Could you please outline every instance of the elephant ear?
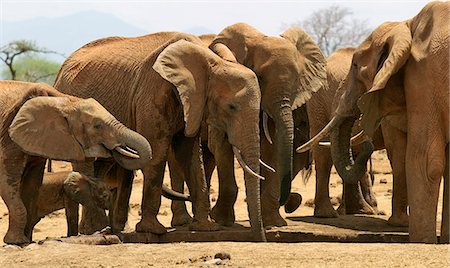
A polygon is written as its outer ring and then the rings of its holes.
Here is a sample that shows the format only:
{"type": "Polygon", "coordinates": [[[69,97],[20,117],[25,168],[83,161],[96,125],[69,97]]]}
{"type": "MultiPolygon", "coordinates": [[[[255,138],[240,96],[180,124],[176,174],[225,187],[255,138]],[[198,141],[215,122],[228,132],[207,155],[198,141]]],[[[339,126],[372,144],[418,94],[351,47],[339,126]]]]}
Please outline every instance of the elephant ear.
{"type": "Polygon", "coordinates": [[[383,115],[381,111],[382,107],[382,103],[380,99],[385,92],[379,91],[385,88],[390,78],[400,70],[406,62],[410,55],[412,38],[410,30],[405,23],[400,23],[389,31],[388,35],[383,44],[376,44],[380,49],[379,53],[372,53],[378,55],[380,60],[372,60],[377,66],[371,66],[375,69],[380,68],[379,69],[375,76],[371,89],[358,100],[358,107],[363,115],[361,119],[361,126],[368,135],[371,136],[379,126],[383,115]]]}
{"type": "Polygon", "coordinates": [[[260,34],[256,29],[244,23],[237,23],[227,27],[221,31],[211,43],[210,48],[217,53],[214,49],[215,44],[222,44],[226,46],[232,53],[234,57],[239,63],[248,66],[244,63],[246,63],[248,53],[247,42],[249,37],[260,34]]]}
{"type": "Polygon", "coordinates": [[[182,104],[185,124],[185,136],[192,137],[198,132],[203,117],[203,113],[206,101],[206,93],[209,71],[209,67],[206,55],[206,50],[212,54],[206,47],[202,47],[186,40],[179,40],[165,48],[160,54],[153,65],[153,69],[166,80],[173,84],[176,88],[180,100],[182,104]]]}
{"type": "Polygon", "coordinates": [[[9,128],[9,133],[10,137],[24,152],[35,155],[57,160],[74,161],[80,161],[85,159],[84,151],[81,146],[72,134],[71,130],[63,112],[62,108],[70,102],[68,98],[64,97],[36,97],[25,102],[15,116],[9,128]]]}
{"type": "Polygon", "coordinates": [[[303,71],[300,75],[298,92],[293,100],[292,106],[292,110],[294,110],[302,105],[311,98],[312,94],[322,88],[327,88],[327,76],[325,67],[326,65],[326,59],[319,47],[305,31],[297,27],[291,27],[280,36],[293,43],[296,47],[299,54],[305,60],[298,62],[303,66],[300,66],[303,71]]]}

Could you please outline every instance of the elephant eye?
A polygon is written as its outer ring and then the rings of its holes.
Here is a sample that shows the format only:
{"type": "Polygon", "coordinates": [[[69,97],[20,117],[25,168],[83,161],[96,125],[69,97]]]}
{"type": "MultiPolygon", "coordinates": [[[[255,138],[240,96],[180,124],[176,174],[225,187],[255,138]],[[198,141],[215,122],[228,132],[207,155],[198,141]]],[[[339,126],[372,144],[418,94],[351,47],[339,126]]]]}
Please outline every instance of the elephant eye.
{"type": "Polygon", "coordinates": [[[96,129],[98,130],[102,128],[102,124],[100,123],[96,123],[95,125],[94,123],[94,127],[93,125],[94,129],[96,129]]]}
{"type": "Polygon", "coordinates": [[[236,112],[237,111],[237,107],[236,106],[232,104],[228,104],[228,110],[231,112],[236,112]]]}

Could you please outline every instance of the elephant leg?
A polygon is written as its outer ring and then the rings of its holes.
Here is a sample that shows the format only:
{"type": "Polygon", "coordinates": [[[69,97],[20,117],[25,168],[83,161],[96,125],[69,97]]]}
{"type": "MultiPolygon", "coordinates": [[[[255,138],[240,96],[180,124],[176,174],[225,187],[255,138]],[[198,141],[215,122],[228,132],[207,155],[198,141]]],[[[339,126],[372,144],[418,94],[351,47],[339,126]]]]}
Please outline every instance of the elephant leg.
{"type": "Polygon", "coordinates": [[[208,135],[209,143],[209,147],[214,156],[217,166],[219,185],[219,191],[217,201],[211,212],[211,216],[218,224],[225,226],[232,226],[235,221],[234,205],[237,198],[238,189],[235,178],[234,169],[234,155],[231,146],[227,140],[224,133],[214,128],[211,128],[208,135]]]}
{"type": "Polygon", "coordinates": [[[436,217],[440,182],[445,170],[445,145],[442,139],[434,138],[428,144],[424,143],[429,141],[426,136],[431,136],[435,137],[435,134],[429,133],[424,134],[419,131],[416,132],[408,132],[408,136],[406,156],[406,165],[407,187],[408,200],[410,208],[409,223],[409,232],[410,242],[433,243],[437,243],[436,232],[436,217]]]}
{"type": "Polygon", "coordinates": [[[189,227],[190,230],[203,231],[214,231],[219,229],[219,226],[209,220],[210,203],[209,202],[209,191],[206,184],[205,176],[205,172],[202,159],[202,154],[199,137],[186,139],[186,141],[192,149],[192,155],[190,158],[189,172],[187,182],[189,182],[193,206],[193,215],[194,213],[193,221],[189,227]]]}
{"type": "Polygon", "coordinates": [[[450,237],[449,233],[450,223],[449,214],[450,210],[449,203],[450,202],[449,198],[450,198],[449,194],[450,188],[449,190],[450,185],[449,178],[449,145],[447,145],[446,148],[446,164],[444,174],[444,189],[443,198],[442,219],[441,226],[440,239],[440,243],[444,243],[446,244],[450,243],[450,237]]]}
{"type": "Polygon", "coordinates": [[[330,150],[316,146],[313,149],[313,157],[315,161],[316,181],[316,185],[314,215],[315,217],[324,218],[333,218],[338,217],[338,213],[334,209],[330,201],[329,190],[329,182],[332,165],[333,165],[330,150]]]}
{"type": "Polygon", "coordinates": [[[116,177],[118,181],[118,184],[115,201],[113,208],[114,210],[112,226],[114,231],[120,231],[124,230],[126,223],[128,219],[128,214],[129,204],[132,188],[134,178],[134,174],[132,170],[127,170],[115,164],[116,170],[116,177]]]}
{"type": "Polygon", "coordinates": [[[29,243],[30,239],[24,233],[27,221],[27,211],[21,197],[21,178],[26,163],[23,157],[15,157],[10,159],[7,158],[2,161],[3,168],[0,169],[0,195],[8,209],[9,219],[8,229],[3,240],[5,244],[22,244],[29,243]]]}
{"type": "Polygon", "coordinates": [[[279,210],[280,206],[279,204],[280,186],[280,182],[275,176],[267,174],[262,173],[266,180],[262,183],[261,206],[262,214],[264,225],[264,227],[279,226],[277,227],[283,226],[287,226],[287,222],[280,214],[279,210]]]}
{"type": "MultiPolygon", "coordinates": [[[[168,165],[170,174],[171,184],[172,189],[178,192],[182,193],[184,192],[185,172],[182,168],[186,168],[185,162],[178,161],[177,156],[183,156],[183,152],[176,152],[173,150],[179,149],[179,146],[172,146],[168,153],[168,165]]],[[[187,210],[186,205],[184,201],[178,201],[172,200],[171,205],[172,215],[171,226],[181,226],[189,224],[192,222],[192,218],[189,214],[187,210]]]]}
{"type": "Polygon", "coordinates": [[[211,179],[213,172],[216,167],[216,164],[214,156],[207,146],[207,144],[203,144],[202,146],[202,150],[203,154],[202,153],[205,172],[205,177],[208,190],[209,188],[210,190],[211,183],[211,179]]]}
{"type": "Polygon", "coordinates": [[[37,200],[39,192],[39,189],[42,184],[43,174],[44,172],[46,159],[41,157],[29,156],[26,166],[22,175],[21,194],[22,200],[26,208],[27,212],[27,223],[25,229],[25,234],[32,242],[32,235],[34,224],[34,222],[37,217],[37,200]]]}
{"type": "Polygon", "coordinates": [[[143,193],[141,205],[142,216],[140,221],[136,225],[136,232],[145,232],[157,234],[163,234],[167,232],[166,228],[158,221],[157,216],[161,203],[162,184],[164,176],[164,172],[170,141],[169,137],[153,142],[152,141],[153,159],[142,170],[144,177],[143,193]]]}
{"type": "Polygon", "coordinates": [[[66,195],[64,199],[65,207],[65,212],[67,224],[67,236],[77,236],[78,234],[78,230],[79,210],[79,204],[73,201],[67,196],[66,195]]]}
{"type": "MultiPolygon", "coordinates": [[[[279,202],[281,182],[275,174],[263,167],[261,169],[262,176],[266,179],[261,182],[261,210],[263,219],[264,227],[281,226],[287,226],[287,222],[280,214],[279,210],[280,206],[279,202]]],[[[266,138],[261,138],[261,157],[265,162],[273,167],[276,163],[275,156],[272,154],[274,149],[271,149],[275,146],[269,144],[266,138]],[[270,151],[271,155],[267,155],[270,151]]]]}
{"type": "Polygon", "coordinates": [[[408,226],[409,221],[407,211],[408,201],[407,192],[405,162],[407,142],[406,139],[406,134],[400,130],[383,122],[382,123],[382,129],[387,153],[391,164],[393,176],[393,185],[392,208],[392,214],[388,220],[388,224],[392,226],[408,226]]]}

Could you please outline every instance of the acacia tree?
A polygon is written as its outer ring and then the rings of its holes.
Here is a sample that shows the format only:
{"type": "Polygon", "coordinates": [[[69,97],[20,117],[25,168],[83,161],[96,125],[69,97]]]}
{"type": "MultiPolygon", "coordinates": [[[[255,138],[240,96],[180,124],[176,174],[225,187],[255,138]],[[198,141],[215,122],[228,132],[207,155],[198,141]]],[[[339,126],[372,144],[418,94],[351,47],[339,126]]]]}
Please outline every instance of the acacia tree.
{"type": "MultiPolygon", "coordinates": [[[[53,84],[57,74],[60,67],[59,63],[43,57],[35,55],[26,55],[15,60],[13,69],[15,72],[15,80],[25,81],[32,82],[44,82],[49,84],[53,84]]],[[[10,69],[5,68],[1,71],[0,76],[4,78],[11,78],[11,74],[10,69]]]]}
{"type": "Polygon", "coordinates": [[[327,8],[320,9],[314,12],[307,18],[293,24],[301,27],[311,35],[321,49],[327,56],[334,52],[338,48],[357,45],[371,32],[367,25],[368,24],[367,20],[360,20],[353,17],[353,12],[348,8],[337,5],[333,5],[327,8]]]}
{"type": "MultiPolygon", "coordinates": [[[[18,56],[23,55],[31,55],[37,53],[41,53],[50,54],[48,53],[63,55],[56,52],[48,50],[44,48],[37,46],[35,42],[27,40],[16,40],[7,44],[0,48],[0,60],[7,66],[11,81],[12,80],[17,80],[17,73],[18,71],[14,63],[18,56]]],[[[39,74],[45,76],[47,74],[39,74]]],[[[29,73],[33,71],[28,71],[29,73]]],[[[49,76],[52,74],[48,74],[49,76]]]]}

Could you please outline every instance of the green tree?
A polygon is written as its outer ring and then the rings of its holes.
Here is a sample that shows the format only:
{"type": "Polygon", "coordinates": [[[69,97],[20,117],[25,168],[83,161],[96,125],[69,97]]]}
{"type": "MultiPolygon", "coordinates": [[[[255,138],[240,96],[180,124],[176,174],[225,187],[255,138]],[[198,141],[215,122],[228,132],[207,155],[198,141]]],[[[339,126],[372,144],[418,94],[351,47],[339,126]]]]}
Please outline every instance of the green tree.
{"type": "Polygon", "coordinates": [[[32,82],[44,82],[52,85],[60,68],[60,64],[40,56],[31,55],[27,55],[19,58],[14,62],[15,79],[12,79],[10,69],[4,69],[1,73],[1,77],[8,79],[25,81],[32,82]]]}
{"type": "Polygon", "coordinates": [[[43,58],[38,58],[32,57],[40,53],[48,54],[49,53],[63,55],[38,46],[34,41],[26,40],[15,40],[5,45],[0,48],[0,59],[7,67],[6,72],[10,74],[2,76],[12,80],[20,80],[37,82],[47,78],[51,80],[51,76],[55,73],[52,66],[57,64],[43,58]],[[17,68],[21,68],[22,75],[20,76],[17,68]],[[20,60],[20,64],[16,66],[15,62],[20,60]],[[51,71],[46,74],[45,70],[51,71]],[[23,56],[29,56],[24,58],[23,56]]]}

